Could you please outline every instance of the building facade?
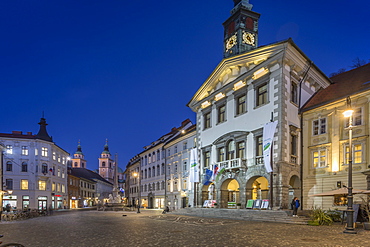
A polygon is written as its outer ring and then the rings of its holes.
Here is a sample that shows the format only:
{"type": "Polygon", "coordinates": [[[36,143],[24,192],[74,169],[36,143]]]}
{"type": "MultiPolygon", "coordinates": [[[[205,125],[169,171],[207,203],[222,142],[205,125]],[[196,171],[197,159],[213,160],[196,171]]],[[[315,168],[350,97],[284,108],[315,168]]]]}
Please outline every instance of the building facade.
{"type": "Polygon", "coordinates": [[[270,207],[279,208],[287,208],[293,196],[301,197],[300,135],[301,126],[298,112],[299,108],[317,91],[328,86],[330,81],[307,57],[295,44],[291,39],[257,48],[258,32],[258,21],[259,15],[252,11],[252,5],[247,1],[234,1],[235,5],[231,12],[231,16],[224,24],[225,45],[224,58],[194,95],[187,105],[196,113],[198,161],[200,165],[200,177],[203,178],[207,169],[213,169],[214,165],[222,172],[216,181],[207,185],[198,182],[197,195],[197,205],[202,205],[212,194],[220,208],[234,208],[239,202],[243,208],[249,199],[269,200],[270,207]],[[273,139],[272,157],[273,173],[268,173],[265,168],[265,161],[263,157],[263,131],[265,124],[271,121],[277,122],[277,127],[273,139]],[[241,48],[240,43],[249,49],[241,48]]]}
{"type": "Polygon", "coordinates": [[[189,177],[190,165],[190,150],[195,147],[196,139],[196,125],[192,125],[184,129],[183,129],[177,137],[166,143],[163,147],[166,153],[165,164],[167,168],[166,177],[167,188],[166,189],[166,203],[170,209],[175,210],[189,206],[194,206],[194,184],[190,183],[189,177]]]}
{"type": "Polygon", "coordinates": [[[3,197],[3,206],[9,204],[15,209],[37,209],[41,210],[66,208],[68,205],[67,182],[67,165],[69,153],[56,145],[48,134],[46,128],[47,124],[45,119],[41,117],[39,133],[34,136],[30,131],[25,134],[20,131],[14,131],[10,134],[0,134],[0,142],[5,148],[3,160],[3,181],[5,185],[2,189],[9,194],[3,197]]]}
{"type": "MultiPolygon", "coordinates": [[[[348,186],[349,131],[349,119],[343,116],[343,112],[349,107],[354,110],[352,119],[353,133],[352,141],[353,189],[370,189],[370,169],[369,162],[370,158],[369,147],[369,135],[370,131],[369,124],[370,120],[369,116],[370,104],[370,64],[357,68],[337,75],[331,78],[333,82],[329,87],[320,91],[303,107],[302,111],[303,125],[302,129],[303,133],[303,189],[304,199],[303,204],[304,208],[309,209],[316,206],[325,209],[347,207],[347,199],[346,195],[338,195],[331,197],[311,197],[311,195],[329,191],[348,186]],[[347,103],[347,99],[351,101],[351,107],[347,103]]],[[[354,201],[361,201],[359,195],[355,195],[354,201]]]]}

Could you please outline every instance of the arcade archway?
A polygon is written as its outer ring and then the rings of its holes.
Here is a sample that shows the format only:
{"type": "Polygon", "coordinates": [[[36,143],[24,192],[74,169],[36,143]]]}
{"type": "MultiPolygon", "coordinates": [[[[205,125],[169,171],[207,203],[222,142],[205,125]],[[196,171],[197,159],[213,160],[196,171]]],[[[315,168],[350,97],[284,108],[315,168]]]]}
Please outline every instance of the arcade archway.
{"type": "Polygon", "coordinates": [[[298,176],[294,175],[290,178],[289,183],[289,192],[288,201],[286,205],[290,205],[291,202],[294,197],[298,197],[300,200],[301,196],[301,182],[298,176]]]}
{"type": "Polygon", "coordinates": [[[246,191],[246,198],[247,200],[252,199],[254,200],[259,199],[263,200],[264,199],[269,199],[269,184],[268,180],[264,177],[260,176],[262,177],[255,176],[257,177],[253,177],[247,182],[246,191]]]}
{"type": "Polygon", "coordinates": [[[220,206],[222,208],[236,208],[237,204],[240,203],[239,184],[237,180],[235,179],[227,179],[222,183],[221,188],[221,192],[220,201],[221,199],[220,206]]]}

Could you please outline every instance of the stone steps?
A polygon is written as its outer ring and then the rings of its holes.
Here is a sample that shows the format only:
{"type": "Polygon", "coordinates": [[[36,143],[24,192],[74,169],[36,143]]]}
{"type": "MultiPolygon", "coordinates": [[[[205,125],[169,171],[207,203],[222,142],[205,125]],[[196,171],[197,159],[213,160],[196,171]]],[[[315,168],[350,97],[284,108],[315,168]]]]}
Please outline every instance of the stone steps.
{"type": "Polygon", "coordinates": [[[292,217],[291,211],[277,210],[263,210],[241,209],[226,209],[204,208],[184,208],[176,211],[169,212],[172,214],[204,217],[208,217],[221,218],[241,220],[254,221],[275,222],[291,224],[307,224],[309,218],[304,216],[296,217],[292,217]]]}

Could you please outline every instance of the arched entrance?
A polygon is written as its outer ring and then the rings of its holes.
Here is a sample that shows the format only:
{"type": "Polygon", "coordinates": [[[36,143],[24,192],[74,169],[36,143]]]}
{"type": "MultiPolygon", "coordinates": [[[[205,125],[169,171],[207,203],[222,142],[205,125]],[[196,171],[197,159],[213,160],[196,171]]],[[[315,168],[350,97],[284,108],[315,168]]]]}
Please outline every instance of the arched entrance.
{"type": "Polygon", "coordinates": [[[208,185],[204,185],[202,188],[202,205],[204,204],[205,200],[216,200],[216,192],[214,183],[212,183],[208,185]]]}
{"type": "Polygon", "coordinates": [[[290,204],[294,197],[298,197],[300,200],[301,196],[301,182],[298,176],[294,175],[290,178],[289,183],[289,194],[288,198],[287,205],[291,205],[290,204]]]}
{"type": "Polygon", "coordinates": [[[231,178],[224,181],[221,186],[221,194],[220,201],[221,199],[220,206],[222,208],[236,208],[237,203],[240,203],[239,186],[239,182],[235,179],[231,179],[231,178]]]}
{"type": "Polygon", "coordinates": [[[148,196],[148,208],[150,209],[154,208],[154,197],[153,193],[149,193],[148,196]]]}
{"type": "Polygon", "coordinates": [[[268,180],[264,177],[260,176],[261,177],[255,176],[257,177],[253,177],[247,182],[246,191],[246,198],[247,200],[252,199],[254,200],[259,199],[263,200],[265,199],[269,199],[269,184],[268,180]]]}

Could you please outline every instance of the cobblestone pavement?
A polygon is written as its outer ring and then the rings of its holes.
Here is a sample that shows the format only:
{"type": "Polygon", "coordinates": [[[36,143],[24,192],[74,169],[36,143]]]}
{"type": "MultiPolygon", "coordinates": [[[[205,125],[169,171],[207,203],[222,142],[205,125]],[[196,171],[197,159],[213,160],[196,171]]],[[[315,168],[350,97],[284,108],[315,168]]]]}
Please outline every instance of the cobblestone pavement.
{"type": "Polygon", "coordinates": [[[163,215],[157,210],[143,210],[141,214],[130,212],[74,211],[56,214],[52,216],[41,217],[22,221],[0,223],[0,234],[4,235],[3,242],[19,242],[27,247],[50,246],[54,247],[63,246],[186,246],[293,246],[370,246],[370,231],[365,231],[361,228],[357,228],[358,234],[352,235],[342,233],[344,229],[343,225],[325,226],[318,227],[314,226],[259,222],[225,219],[204,218],[173,215],[169,214],[163,215]]]}

